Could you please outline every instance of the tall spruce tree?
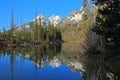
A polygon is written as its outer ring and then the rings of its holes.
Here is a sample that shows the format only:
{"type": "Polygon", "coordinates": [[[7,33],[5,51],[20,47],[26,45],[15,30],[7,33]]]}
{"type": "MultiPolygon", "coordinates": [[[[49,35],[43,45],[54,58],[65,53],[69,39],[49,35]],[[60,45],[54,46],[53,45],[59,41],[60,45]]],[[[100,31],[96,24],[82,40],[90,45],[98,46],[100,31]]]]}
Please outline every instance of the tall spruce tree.
{"type": "Polygon", "coordinates": [[[43,28],[41,23],[41,19],[39,19],[38,32],[38,39],[40,42],[43,38],[43,28]]]}
{"type": "Polygon", "coordinates": [[[32,37],[34,41],[38,41],[38,23],[36,19],[33,26],[33,33],[32,37]]]}

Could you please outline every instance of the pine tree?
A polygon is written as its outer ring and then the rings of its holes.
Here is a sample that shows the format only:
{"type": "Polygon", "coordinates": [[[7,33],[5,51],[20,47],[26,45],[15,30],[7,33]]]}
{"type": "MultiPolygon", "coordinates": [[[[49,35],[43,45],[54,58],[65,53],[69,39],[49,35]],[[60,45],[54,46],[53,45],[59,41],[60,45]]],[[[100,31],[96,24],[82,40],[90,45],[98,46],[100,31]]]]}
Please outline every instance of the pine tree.
{"type": "Polygon", "coordinates": [[[56,29],[56,40],[58,40],[62,41],[62,37],[61,33],[59,29],[56,29]]]}
{"type": "Polygon", "coordinates": [[[5,27],[3,27],[3,38],[6,39],[6,34],[7,36],[6,32],[7,34],[5,27]]]}
{"type": "Polygon", "coordinates": [[[105,43],[106,44],[111,42],[114,43],[114,46],[119,45],[120,45],[119,43],[120,41],[120,0],[98,0],[98,4],[97,2],[96,4],[98,8],[98,14],[96,18],[96,25],[93,29],[93,31],[100,35],[102,35],[105,43]]]}
{"type": "Polygon", "coordinates": [[[54,25],[50,24],[48,26],[48,30],[49,40],[54,40],[54,39],[55,35],[54,37],[55,33],[54,25]]]}
{"type": "Polygon", "coordinates": [[[33,36],[32,36],[34,41],[38,41],[38,25],[37,20],[35,20],[33,28],[33,36]]]}
{"type": "Polygon", "coordinates": [[[85,8],[87,6],[88,2],[87,0],[83,0],[83,8],[85,8]]]}
{"type": "Polygon", "coordinates": [[[43,38],[43,28],[41,24],[41,19],[39,19],[38,32],[38,39],[40,42],[43,38]]]}
{"type": "Polygon", "coordinates": [[[89,0],[83,0],[83,6],[84,14],[82,15],[83,17],[83,21],[88,19],[88,17],[90,14],[90,5],[88,1],[89,0]]]}

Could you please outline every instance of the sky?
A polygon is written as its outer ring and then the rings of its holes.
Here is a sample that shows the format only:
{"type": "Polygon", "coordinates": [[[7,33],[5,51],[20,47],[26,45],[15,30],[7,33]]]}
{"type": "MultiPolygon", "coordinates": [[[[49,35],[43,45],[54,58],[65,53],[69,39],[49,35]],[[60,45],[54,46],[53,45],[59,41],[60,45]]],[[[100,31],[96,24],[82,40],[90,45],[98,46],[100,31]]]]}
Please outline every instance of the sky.
{"type": "Polygon", "coordinates": [[[44,14],[47,18],[54,14],[57,15],[62,16],[60,17],[65,18],[68,14],[74,10],[79,10],[82,4],[82,0],[0,0],[0,30],[1,32],[4,26],[6,29],[10,29],[11,17],[11,11],[13,8],[14,20],[17,25],[20,25],[30,21],[34,19],[35,15],[37,15],[44,14]],[[21,16],[22,18],[22,23],[21,20],[21,16]]]}

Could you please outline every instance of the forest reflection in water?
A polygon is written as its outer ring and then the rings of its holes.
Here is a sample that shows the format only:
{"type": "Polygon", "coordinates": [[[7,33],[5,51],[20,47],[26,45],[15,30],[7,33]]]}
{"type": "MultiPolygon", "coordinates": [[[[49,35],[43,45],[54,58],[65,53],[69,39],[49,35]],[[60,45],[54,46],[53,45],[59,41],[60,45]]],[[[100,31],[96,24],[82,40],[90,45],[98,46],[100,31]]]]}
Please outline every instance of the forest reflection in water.
{"type": "Polygon", "coordinates": [[[92,53],[88,52],[85,52],[87,48],[85,48],[85,47],[78,44],[73,44],[75,43],[71,44],[70,43],[68,44],[63,44],[62,51],[63,49],[64,53],[65,58],[63,59],[66,59],[65,64],[67,60],[68,62],[69,60],[69,65],[72,63],[76,64],[74,65],[69,66],[71,69],[75,71],[79,71],[82,77],[81,80],[120,80],[120,56],[119,51],[118,51],[114,49],[106,49],[106,50],[102,52],[102,50],[99,54],[99,52],[92,53]]]}
{"type": "MultiPolygon", "coordinates": [[[[14,47],[13,49],[13,47],[0,50],[0,54],[1,52],[2,56],[8,54],[10,55],[12,61],[13,59],[14,61],[15,56],[19,56],[34,62],[36,65],[37,66],[38,66],[42,67],[42,63],[41,63],[43,59],[45,63],[47,60],[49,61],[55,57],[56,55],[60,53],[61,49],[61,45],[53,46],[55,45],[39,45],[41,46],[38,45],[36,46],[30,46],[22,48],[20,47],[14,47]]],[[[14,62],[13,60],[12,62],[14,62]]]]}
{"type": "Polygon", "coordinates": [[[84,73],[84,78],[88,80],[120,80],[120,56],[119,52],[116,51],[111,49],[111,50],[109,49],[104,52],[100,53],[87,53],[85,63],[85,68],[86,66],[85,70],[86,70],[84,73]]]}
{"type": "Polygon", "coordinates": [[[0,49],[0,67],[1,65],[0,72],[0,80],[40,80],[38,79],[47,80],[70,80],[119,80],[120,78],[120,68],[119,70],[120,64],[119,65],[120,61],[119,56],[118,54],[117,57],[112,54],[109,53],[109,57],[107,54],[100,54],[82,53],[85,51],[81,50],[83,51],[80,50],[81,47],[77,44],[66,44],[66,43],[62,45],[47,45],[35,46],[31,46],[23,48],[17,48],[19,47],[13,48],[0,49]]]}
{"type": "Polygon", "coordinates": [[[58,57],[60,54],[61,56],[61,46],[63,45],[43,45],[39,46],[33,46],[22,48],[17,48],[19,47],[14,48],[10,48],[2,49],[0,51],[0,67],[1,65],[0,72],[0,80],[42,80],[65,80],[79,80],[81,77],[79,72],[75,72],[70,69],[69,68],[68,66],[61,61],[58,57]]]}

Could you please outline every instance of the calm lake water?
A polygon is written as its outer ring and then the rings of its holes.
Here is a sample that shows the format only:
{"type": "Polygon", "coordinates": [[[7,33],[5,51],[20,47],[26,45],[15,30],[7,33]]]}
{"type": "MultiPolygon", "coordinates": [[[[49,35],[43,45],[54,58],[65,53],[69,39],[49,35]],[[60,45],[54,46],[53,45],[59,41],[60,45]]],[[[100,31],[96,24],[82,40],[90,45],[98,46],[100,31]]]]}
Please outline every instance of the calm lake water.
{"type": "Polygon", "coordinates": [[[120,62],[119,56],[118,54],[118,59],[116,56],[112,55],[106,56],[107,55],[95,54],[84,54],[79,50],[79,46],[68,44],[70,45],[56,45],[58,46],[48,45],[34,46],[22,48],[10,48],[0,49],[0,80],[119,80],[120,78],[120,68],[119,70],[120,64],[119,64],[120,62]],[[111,58],[111,56],[113,56],[116,58],[111,58]]]}
{"type": "Polygon", "coordinates": [[[58,54],[61,55],[61,48],[60,50],[61,45],[60,45],[58,50],[56,46],[37,46],[26,48],[18,48],[8,49],[1,51],[0,56],[0,80],[80,80],[81,78],[80,72],[78,71],[73,71],[57,57],[58,54]]]}
{"type": "Polygon", "coordinates": [[[3,57],[1,54],[0,63],[0,67],[1,65],[0,72],[0,80],[80,80],[81,76],[80,78],[80,73],[78,72],[74,72],[69,69],[66,65],[62,63],[58,66],[56,66],[52,65],[52,62],[50,66],[50,64],[42,64],[45,66],[41,67],[37,67],[34,63],[34,62],[31,61],[22,57],[15,55],[13,56],[9,54],[5,54],[3,57]]]}

